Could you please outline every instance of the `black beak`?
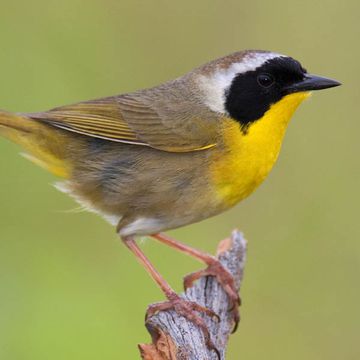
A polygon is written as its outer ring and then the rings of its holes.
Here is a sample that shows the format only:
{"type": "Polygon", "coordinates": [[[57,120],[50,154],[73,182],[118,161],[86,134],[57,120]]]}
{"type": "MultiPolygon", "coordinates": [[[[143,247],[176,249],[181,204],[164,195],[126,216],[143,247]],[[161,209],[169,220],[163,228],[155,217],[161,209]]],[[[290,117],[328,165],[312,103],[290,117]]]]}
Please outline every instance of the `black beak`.
{"type": "Polygon", "coordinates": [[[306,74],[303,80],[300,81],[288,86],[283,89],[288,93],[292,93],[306,91],[319,90],[334,87],[341,85],[341,83],[337,81],[330,79],[314,75],[306,74]]]}

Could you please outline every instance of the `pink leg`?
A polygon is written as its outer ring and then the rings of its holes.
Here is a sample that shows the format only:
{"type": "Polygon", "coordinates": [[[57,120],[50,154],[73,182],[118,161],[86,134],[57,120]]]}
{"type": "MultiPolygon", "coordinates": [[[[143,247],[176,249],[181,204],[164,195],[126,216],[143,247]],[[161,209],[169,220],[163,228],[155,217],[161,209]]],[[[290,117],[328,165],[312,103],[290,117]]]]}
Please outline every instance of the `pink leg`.
{"type": "Polygon", "coordinates": [[[178,296],[152,264],[138,246],[133,237],[124,237],[122,239],[127,247],[129,248],[164,293],[168,300],[168,301],[163,302],[150,305],[146,314],[146,320],[155,314],[160,311],[173,310],[193,323],[201,329],[204,335],[207,344],[209,348],[215,351],[220,359],[220,355],[219,352],[211,340],[210,334],[204,321],[195,312],[202,312],[211,317],[214,317],[218,319],[218,316],[211,310],[201,306],[197,303],[185,300],[178,296]]]}
{"type": "Polygon", "coordinates": [[[232,304],[231,310],[234,314],[235,326],[234,331],[236,331],[239,320],[239,316],[238,307],[241,301],[232,276],[215,257],[186,245],[173,239],[162,233],[151,235],[152,237],[165,244],[177,250],[195,258],[200,261],[206,264],[208,268],[187,275],[184,279],[184,284],[185,290],[193,285],[193,283],[200,278],[206,276],[214,276],[223,287],[224,291],[228,294],[232,304]]]}

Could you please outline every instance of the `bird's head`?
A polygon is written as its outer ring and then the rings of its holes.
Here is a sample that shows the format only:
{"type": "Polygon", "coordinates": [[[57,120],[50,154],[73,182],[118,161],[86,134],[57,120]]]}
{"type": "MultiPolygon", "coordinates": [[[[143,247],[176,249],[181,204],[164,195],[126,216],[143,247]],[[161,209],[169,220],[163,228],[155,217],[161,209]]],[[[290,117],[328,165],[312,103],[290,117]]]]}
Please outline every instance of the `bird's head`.
{"type": "Polygon", "coordinates": [[[267,51],[249,50],[235,53],[209,63],[196,70],[196,80],[201,90],[203,101],[213,111],[228,116],[237,121],[243,126],[247,127],[252,123],[262,118],[274,104],[278,103],[286,97],[292,97],[294,101],[288,102],[286,106],[294,106],[294,110],[310,91],[328,88],[340,85],[337,81],[309,74],[305,68],[296,60],[290,57],[267,51]]]}

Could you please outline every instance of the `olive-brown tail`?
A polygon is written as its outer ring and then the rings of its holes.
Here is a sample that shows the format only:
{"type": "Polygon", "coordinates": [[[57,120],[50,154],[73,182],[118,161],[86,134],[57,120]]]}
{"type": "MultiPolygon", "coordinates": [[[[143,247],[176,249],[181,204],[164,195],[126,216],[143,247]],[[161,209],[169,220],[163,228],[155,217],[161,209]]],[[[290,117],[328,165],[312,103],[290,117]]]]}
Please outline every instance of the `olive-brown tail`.
{"type": "Polygon", "coordinates": [[[21,146],[26,152],[25,157],[54,174],[58,176],[68,178],[70,170],[65,157],[67,137],[62,134],[62,132],[50,126],[24,115],[4,111],[0,111],[0,135],[21,146]]]}
{"type": "Polygon", "coordinates": [[[14,113],[4,111],[0,111],[0,133],[6,137],[8,129],[12,129],[23,132],[28,133],[34,131],[40,125],[33,120],[23,115],[19,115],[14,113]]]}

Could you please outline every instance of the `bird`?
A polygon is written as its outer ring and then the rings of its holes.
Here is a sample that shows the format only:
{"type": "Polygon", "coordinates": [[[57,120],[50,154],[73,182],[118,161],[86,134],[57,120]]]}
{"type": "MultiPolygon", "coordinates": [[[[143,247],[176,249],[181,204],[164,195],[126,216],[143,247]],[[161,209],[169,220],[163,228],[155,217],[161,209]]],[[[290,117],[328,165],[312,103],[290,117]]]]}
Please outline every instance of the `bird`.
{"type": "Polygon", "coordinates": [[[35,113],[13,113],[0,110],[0,135],[22,146],[28,159],[62,179],[56,185],[58,189],[70,195],[86,209],[99,214],[115,227],[119,236],[163,291],[168,300],[149,306],[147,313],[147,319],[159,311],[173,309],[202,329],[209,347],[216,350],[203,320],[197,312],[216,317],[212,311],[182,298],[174,291],[141,250],[136,241],[139,236],[149,236],[205,263],[205,269],[185,277],[185,288],[203,276],[215,276],[229,296],[236,326],[239,319],[237,308],[240,300],[230,273],[211,255],[198,250],[167,236],[164,231],[195,223],[228,210],[251,194],[266,178],[277,159],[288,123],[297,107],[314,91],[339,86],[339,81],[310,74],[295,58],[274,52],[261,50],[246,50],[236,52],[200,66],[182,76],[153,87],[119,95],[81,102],[35,113]]]}

